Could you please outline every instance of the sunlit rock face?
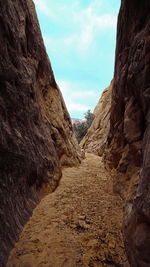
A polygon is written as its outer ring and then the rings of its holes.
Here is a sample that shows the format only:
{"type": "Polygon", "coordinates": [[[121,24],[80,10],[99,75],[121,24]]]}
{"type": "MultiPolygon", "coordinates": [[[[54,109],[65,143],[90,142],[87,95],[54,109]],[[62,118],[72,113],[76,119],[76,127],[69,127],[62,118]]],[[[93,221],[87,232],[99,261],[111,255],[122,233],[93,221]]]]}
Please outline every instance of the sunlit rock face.
{"type": "Polygon", "coordinates": [[[90,152],[98,155],[101,156],[103,155],[107,141],[108,131],[109,133],[110,127],[110,114],[111,100],[112,86],[113,82],[112,82],[109,87],[105,89],[94,111],[94,119],[91,126],[88,130],[85,136],[81,142],[80,145],[86,152],[90,152]]]}
{"type": "Polygon", "coordinates": [[[150,1],[146,1],[122,0],[118,23],[116,57],[114,83],[112,93],[112,101],[110,123],[110,131],[108,141],[109,148],[105,159],[110,165],[114,172],[115,185],[114,186],[115,191],[119,192],[126,201],[124,213],[124,229],[126,249],[131,266],[136,267],[146,267],[150,266],[150,1]]]}
{"type": "Polygon", "coordinates": [[[18,237],[20,230],[31,214],[33,209],[38,201],[38,196],[52,191],[57,187],[61,174],[61,165],[72,165],[80,162],[80,151],[75,140],[72,129],[71,121],[61,94],[55,80],[51,66],[45,50],[34,6],[31,0],[17,0],[13,1],[7,0],[4,1],[0,0],[0,61],[0,266],[5,266],[6,259],[9,251],[18,237]]]}

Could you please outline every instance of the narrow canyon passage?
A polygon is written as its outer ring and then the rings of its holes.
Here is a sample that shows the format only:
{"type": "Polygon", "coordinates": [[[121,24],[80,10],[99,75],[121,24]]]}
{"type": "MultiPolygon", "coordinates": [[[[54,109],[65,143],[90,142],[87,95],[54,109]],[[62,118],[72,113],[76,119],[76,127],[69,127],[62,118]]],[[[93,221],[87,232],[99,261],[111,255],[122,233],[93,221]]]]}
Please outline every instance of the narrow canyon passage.
{"type": "Polygon", "coordinates": [[[120,230],[122,219],[122,210],[120,198],[112,194],[112,182],[110,176],[104,168],[101,158],[92,154],[86,154],[86,158],[82,162],[81,166],[63,169],[63,176],[59,186],[55,192],[45,197],[33,212],[33,215],[24,228],[19,240],[12,252],[7,263],[7,267],[75,267],[81,266],[85,267],[110,266],[128,266],[126,259],[120,230]]]}

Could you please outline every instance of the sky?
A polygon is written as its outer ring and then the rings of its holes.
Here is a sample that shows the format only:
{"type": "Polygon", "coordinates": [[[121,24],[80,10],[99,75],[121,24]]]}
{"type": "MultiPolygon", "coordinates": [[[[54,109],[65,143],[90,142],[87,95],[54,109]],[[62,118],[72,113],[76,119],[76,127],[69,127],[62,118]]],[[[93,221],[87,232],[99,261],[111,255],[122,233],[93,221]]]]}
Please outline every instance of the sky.
{"type": "Polygon", "coordinates": [[[69,112],[72,118],[78,118],[83,119],[85,112],[90,109],[92,112],[95,107],[100,97],[103,90],[109,85],[111,80],[113,77],[116,40],[116,31],[117,17],[121,0],[34,0],[35,5],[42,33],[44,41],[51,63],[57,83],[62,93],[69,112]]]}

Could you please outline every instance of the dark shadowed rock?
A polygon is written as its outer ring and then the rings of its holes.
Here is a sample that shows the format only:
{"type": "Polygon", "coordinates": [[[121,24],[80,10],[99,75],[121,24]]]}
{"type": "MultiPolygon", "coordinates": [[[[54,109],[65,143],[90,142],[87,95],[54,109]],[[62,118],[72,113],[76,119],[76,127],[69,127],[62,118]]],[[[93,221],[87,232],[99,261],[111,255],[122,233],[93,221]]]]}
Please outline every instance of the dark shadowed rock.
{"type": "Polygon", "coordinates": [[[110,165],[110,167],[114,169],[115,181],[114,189],[121,194],[126,201],[124,216],[124,227],[125,241],[127,252],[131,266],[136,267],[146,267],[150,266],[150,70],[150,4],[149,0],[141,1],[122,0],[118,23],[116,58],[114,84],[112,92],[111,122],[108,142],[108,149],[105,158],[110,165]]]}
{"type": "Polygon", "coordinates": [[[72,165],[80,162],[80,152],[73,134],[70,118],[65,106],[62,96],[56,83],[50,63],[45,50],[35,11],[34,5],[31,0],[18,0],[14,1],[6,0],[4,1],[0,0],[0,85],[0,266],[4,267],[9,250],[13,247],[14,243],[17,239],[21,229],[31,214],[33,209],[38,202],[37,191],[40,196],[54,190],[58,184],[61,174],[60,165],[72,165]]]}

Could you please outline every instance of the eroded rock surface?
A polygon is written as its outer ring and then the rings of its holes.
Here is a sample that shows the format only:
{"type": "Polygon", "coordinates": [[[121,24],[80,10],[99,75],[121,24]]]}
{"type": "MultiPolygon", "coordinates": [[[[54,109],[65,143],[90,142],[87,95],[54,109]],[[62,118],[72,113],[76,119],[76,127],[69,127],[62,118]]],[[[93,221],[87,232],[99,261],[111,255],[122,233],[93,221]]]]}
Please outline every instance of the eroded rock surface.
{"type": "Polygon", "coordinates": [[[150,71],[149,73],[150,65],[150,4],[149,0],[141,1],[122,0],[121,5],[120,14],[119,12],[117,39],[115,71],[114,83],[112,93],[111,121],[107,155],[105,158],[114,172],[115,180],[115,190],[121,194],[126,201],[124,216],[124,226],[125,240],[127,252],[131,266],[136,267],[146,267],[150,266],[150,71]]]}
{"type": "Polygon", "coordinates": [[[55,80],[51,66],[45,50],[35,11],[34,5],[31,0],[4,1],[0,0],[0,38],[1,42],[0,57],[0,266],[4,267],[8,252],[12,247],[17,238],[22,227],[29,217],[38,200],[36,192],[43,184],[47,186],[43,193],[55,190],[61,176],[60,165],[71,165],[80,162],[77,144],[73,135],[71,121],[60,92],[55,80]]]}
{"type": "Polygon", "coordinates": [[[80,145],[85,151],[90,152],[91,152],[100,156],[102,156],[107,142],[107,138],[110,128],[110,114],[111,100],[112,86],[113,82],[112,82],[109,87],[105,89],[94,111],[94,119],[91,126],[88,130],[85,136],[81,142],[80,145]]]}

